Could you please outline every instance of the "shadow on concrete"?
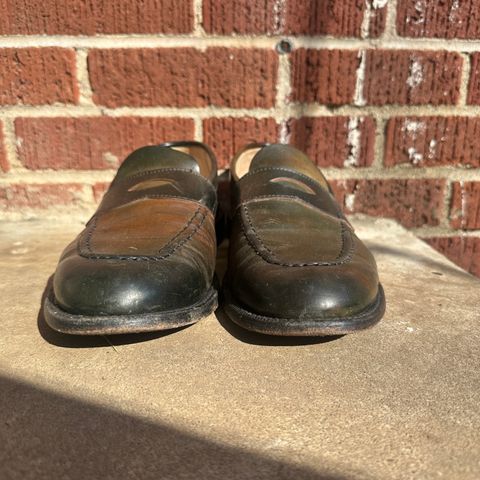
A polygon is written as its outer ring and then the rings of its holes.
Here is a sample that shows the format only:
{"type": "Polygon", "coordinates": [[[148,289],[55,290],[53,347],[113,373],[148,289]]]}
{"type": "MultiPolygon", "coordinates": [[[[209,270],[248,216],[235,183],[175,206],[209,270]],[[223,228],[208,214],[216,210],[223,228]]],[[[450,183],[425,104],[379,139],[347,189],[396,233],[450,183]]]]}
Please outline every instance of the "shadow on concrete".
{"type": "Polygon", "coordinates": [[[456,268],[441,262],[431,259],[431,258],[421,254],[413,253],[409,250],[395,248],[369,241],[370,242],[366,242],[367,246],[373,254],[374,256],[380,254],[404,258],[416,263],[423,265],[432,270],[431,273],[435,276],[451,275],[460,278],[471,280],[477,278],[467,272],[460,270],[460,267],[456,268]]]}
{"type": "Polygon", "coordinates": [[[219,307],[215,313],[216,316],[219,322],[232,336],[245,343],[264,346],[293,346],[319,344],[326,343],[337,340],[343,337],[345,335],[327,336],[322,337],[316,336],[273,336],[249,331],[242,328],[229,319],[229,318],[222,307],[219,307]]]}
{"type": "Polygon", "coordinates": [[[123,345],[143,342],[160,338],[190,327],[189,325],[169,330],[154,332],[126,334],[102,336],[84,336],[64,334],[56,331],[49,327],[45,320],[44,313],[44,301],[52,286],[53,278],[52,274],[47,282],[46,286],[43,293],[40,308],[37,317],[37,327],[40,334],[44,340],[53,345],[68,348],[83,348],[106,347],[110,348],[116,345],[123,345]]]}
{"type": "Polygon", "coordinates": [[[0,410],[1,414],[0,431],[0,477],[6,480],[79,479],[134,479],[227,479],[284,479],[347,480],[340,477],[322,472],[322,465],[316,470],[283,462],[242,448],[236,448],[184,432],[170,426],[156,423],[103,407],[54,393],[11,379],[0,377],[0,410]]]}

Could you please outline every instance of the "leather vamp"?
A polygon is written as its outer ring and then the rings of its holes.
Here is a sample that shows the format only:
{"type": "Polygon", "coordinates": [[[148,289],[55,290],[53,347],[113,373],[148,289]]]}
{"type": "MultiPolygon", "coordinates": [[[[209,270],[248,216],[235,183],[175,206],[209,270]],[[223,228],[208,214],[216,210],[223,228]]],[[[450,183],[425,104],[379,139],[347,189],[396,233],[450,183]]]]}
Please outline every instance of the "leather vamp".
{"type": "Polygon", "coordinates": [[[212,242],[212,233],[214,229],[214,221],[212,212],[203,205],[186,199],[174,198],[163,198],[159,199],[141,199],[118,207],[95,216],[79,239],[79,251],[82,256],[102,258],[109,257],[129,257],[133,258],[148,257],[160,259],[171,255],[194,236],[203,243],[212,242]]]}
{"type": "Polygon", "coordinates": [[[241,206],[242,223],[244,228],[244,232],[252,247],[268,262],[288,266],[297,266],[338,264],[346,262],[350,258],[354,244],[352,240],[350,228],[347,223],[312,206],[301,200],[276,198],[251,201],[241,206]]]}

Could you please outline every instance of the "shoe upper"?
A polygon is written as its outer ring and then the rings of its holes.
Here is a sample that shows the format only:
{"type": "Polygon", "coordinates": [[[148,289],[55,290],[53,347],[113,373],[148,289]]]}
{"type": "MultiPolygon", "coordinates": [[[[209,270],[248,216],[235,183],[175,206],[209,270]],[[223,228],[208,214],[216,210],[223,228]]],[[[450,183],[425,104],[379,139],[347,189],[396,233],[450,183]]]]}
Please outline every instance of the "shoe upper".
{"type": "Polygon", "coordinates": [[[229,265],[225,280],[230,294],[238,305],[253,313],[272,317],[289,318],[315,317],[321,319],[355,316],[374,302],[379,291],[379,283],[375,261],[371,253],[357,237],[338,205],[323,174],[302,152],[290,146],[275,144],[271,145],[250,145],[238,154],[232,165],[232,220],[229,253],[229,265]]]}
{"type": "Polygon", "coordinates": [[[139,148],[125,159],[96,212],[79,235],[62,253],[53,281],[55,302],[65,311],[76,314],[93,315],[119,315],[173,310],[190,306],[200,300],[211,287],[215,264],[216,244],[214,219],[217,206],[216,187],[217,168],[215,158],[207,146],[197,142],[176,142],[168,144],[139,148]]]}

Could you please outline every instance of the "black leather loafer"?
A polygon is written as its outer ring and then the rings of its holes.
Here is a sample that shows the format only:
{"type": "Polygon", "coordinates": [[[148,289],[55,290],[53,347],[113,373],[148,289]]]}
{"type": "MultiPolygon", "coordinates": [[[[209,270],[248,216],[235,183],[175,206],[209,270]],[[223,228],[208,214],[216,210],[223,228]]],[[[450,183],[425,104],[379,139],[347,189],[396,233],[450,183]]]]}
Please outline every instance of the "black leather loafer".
{"type": "Polygon", "coordinates": [[[216,185],[217,171],[216,161],[209,148],[199,142],[176,142],[157,146],[147,146],[134,151],[123,163],[97,211],[80,234],[62,253],[53,281],[53,288],[46,299],[44,309],[46,322],[56,331],[73,334],[111,334],[169,329],[193,323],[210,314],[217,307],[217,294],[212,285],[216,258],[215,215],[217,206],[216,185]]]}
{"type": "Polygon", "coordinates": [[[232,320],[246,329],[273,335],[337,335],[367,328],[379,321],[385,311],[385,297],[378,278],[375,260],[367,248],[356,236],[352,227],[343,215],[323,174],[301,151],[286,145],[267,145],[255,144],[247,147],[236,156],[231,167],[232,185],[232,218],[228,268],[224,283],[225,311],[232,320]]]}

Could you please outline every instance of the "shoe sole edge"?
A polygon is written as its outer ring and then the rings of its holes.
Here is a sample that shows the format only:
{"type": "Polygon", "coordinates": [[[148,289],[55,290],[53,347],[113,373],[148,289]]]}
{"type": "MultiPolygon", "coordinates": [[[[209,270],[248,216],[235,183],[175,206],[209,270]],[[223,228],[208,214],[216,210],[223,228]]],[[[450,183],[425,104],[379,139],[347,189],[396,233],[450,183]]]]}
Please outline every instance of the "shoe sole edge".
{"type": "Polygon", "coordinates": [[[76,335],[101,335],[135,333],[167,330],[189,325],[196,323],[214,312],[218,306],[218,297],[217,292],[212,286],[201,300],[193,305],[174,310],[159,312],[152,312],[137,314],[111,315],[86,315],[69,313],[60,308],[56,303],[52,292],[44,299],[44,315],[46,323],[53,329],[62,333],[76,335]]]}
{"type": "Polygon", "coordinates": [[[271,317],[251,312],[241,307],[232,301],[232,296],[226,287],[223,291],[225,302],[224,309],[230,319],[235,323],[245,329],[259,333],[278,336],[326,336],[341,335],[367,329],[378,323],[385,313],[386,305],[384,290],[381,284],[379,284],[377,296],[373,302],[357,315],[345,317],[326,317],[292,318],[271,317]]]}

